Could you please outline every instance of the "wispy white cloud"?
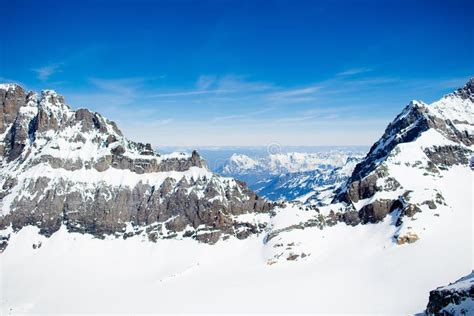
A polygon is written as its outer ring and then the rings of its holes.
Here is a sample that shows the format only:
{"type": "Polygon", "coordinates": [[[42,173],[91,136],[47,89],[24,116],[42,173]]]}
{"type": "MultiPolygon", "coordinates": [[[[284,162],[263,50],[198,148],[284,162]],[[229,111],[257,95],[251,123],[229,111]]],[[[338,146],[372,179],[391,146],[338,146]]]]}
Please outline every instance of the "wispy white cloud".
{"type": "Polygon", "coordinates": [[[212,88],[212,86],[216,83],[217,79],[217,77],[213,75],[201,75],[196,82],[196,86],[198,90],[206,90],[212,88]]]}
{"type": "Polygon", "coordinates": [[[160,125],[166,125],[171,123],[174,122],[174,119],[168,118],[169,119],[164,119],[156,121],[157,124],[160,125]]]}
{"type": "Polygon", "coordinates": [[[61,71],[61,67],[64,65],[61,63],[55,63],[32,69],[37,75],[37,78],[40,80],[45,81],[49,79],[49,77],[56,73],[61,71]]]}
{"type": "Polygon", "coordinates": [[[287,91],[279,94],[279,96],[287,97],[290,96],[298,96],[310,94],[314,93],[321,89],[321,87],[319,86],[312,86],[314,87],[310,87],[292,90],[287,91]]]}
{"type": "Polygon", "coordinates": [[[176,92],[160,93],[147,95],[148,98],[171,97],[193,96],[198,95],[203,95],[216,94],[223,93],[232,92],[232,91],[217,89],[215,90],[196,90],[180,91],[176,92]]]}
{"type": "Polygon", "coordinates": [[[414,80],[410,83],[413,85],[417,85],[419,89],[453,89],[453,90],[461,87],[465,85],[468,80],[470,79],[468,75],[464,77],[449,78],[442,80],[436,80],[432,79],[424,80],[414,80]]]}
{"type": "Polygon", "coordinates": [[[161,88],[159,84],[150,82],[148,78],[117,78],[113,79],[91,78],[90,82],[96,89],[88,97],[91,104],[97,104],[97,109],[117,121],[127,136],[156,145],[262,145],[269,141],[298,145],[322,145],[369,144],[378,138],[388,123],[410,99],[430,96],[433,90],[439,91],[448,87],[458,87],[467,81],[463,78],[447,78],[443,80],[390,77],[374,71],[353,68],[325,79],[289,87],[282,86],[275,83],[251,80],[248,76],[228,75],[201,75],[185,89],[175,90],[161,88]]]}
{"type": "Polygon", "coordinates": [[[145,103],[142,98],[146,93],[145,84],[150,80],[160,79],[160,77],[149,78],[141,77],[131,77],[129,78],[89,78],[88,81],[94,88],[86,92],[80,93],[76,91],[66,94],[67,99],[73,107],[86,107],[101,112],[105,115],[111,115],[111,118],[116,120],[135,119],[140,120],[154,118],[158,109],[145,103]]]}
{"type": "MultiPolygon", "coordinates": [[[[71,104],[74,108],[83,107],[91,108],[94,110],[104,110],[108,112],[113,112],[114,108],[121,107],[129,104],[131,100],[130,98],[115,94],[101,91],[99,92],[89,92],[81,93],[73,92],[65,94],[67,102],[71,104]]],[[[106,113],[103,114],[106,115],[106,113]]]]}
{"type": "Polygon", "coordinates": [[[113,79],[95,78],[90,78],[89,80],[93,85],[102,90],[114,93],[119,95],[134,96],[137,92],[143,85],[147,78],[141,77],[132,77],[130,78],[117,78],[113,79]]]}
{"type": "Polygon", "coordinates": [[[275,88],[274,84],[264,82],[247,80],[249,79],[245,76],[229,75],[224,76],[217,79],[216,84],[217,89],[227,90],[231,91],[248,92],[252,92],[270,90],[275,88]]]}
{"type": "Polygon", "coordinates": [[[360,67],[358,68],[351,68],[344,71],[340,72],[335,75],[339,76],[351,76],[369,72],[373,71],[373,69],[368,67],[360,67]]]}
{"type": "Polygon", "coordinates": [[[236,115],[218,116],[213,118],[212,121],[213,122],[225,121],[230,120],[235,120],[240,119],[247,118],[250,116],[248,115],[244,115],[240,114],[242,115],[236,115]]]}
{"type": "Polygon", "coordinates": [[[204,95],[229,94],[249,94],[275,88],[272,84],[261,82],[247,81],[245,76],[225,75],[226,76],[205,75],[200,75],[195,83],[196,89],[191,90],[169,91],[165,91],[158,93],[147,94],[147,98],[155,98],[184,97],[204,95]]]}
{"type": "Polygon", "coordinates": [[[211,119],[211,122],[216,123],[216,122],[229,121],[237,121],[248,120],[254,118],[262,118],[262,114],[268,113],[275,109],[274,107],[265,107],[261,109],[254,111],[248,111],[244,113],[240,114],[225,115],[221,116],[216,116],[211,119]]]}

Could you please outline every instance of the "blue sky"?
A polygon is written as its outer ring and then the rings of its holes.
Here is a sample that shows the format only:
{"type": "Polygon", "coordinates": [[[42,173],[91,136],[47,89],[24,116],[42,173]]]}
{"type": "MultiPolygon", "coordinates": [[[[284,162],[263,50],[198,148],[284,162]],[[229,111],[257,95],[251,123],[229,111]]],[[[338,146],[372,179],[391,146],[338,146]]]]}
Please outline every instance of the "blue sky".
{"type": "Polygon", "coordinates": [[[276,142],[282,145],[369,145],[377,139],[394,116],[413,98],[431,102],[464,83],[470,76],[474,76],[472,18],[474,6],[472,1],[186,1],[18,1],[2,1],[2,40],[0,46],[0,81],[16,81],[33,90],[52,88],[63,94],[72,108],[87,107],[117,121],[122,130],[132,139],[149,142],[156,146],[263,145],[276,142]]]}

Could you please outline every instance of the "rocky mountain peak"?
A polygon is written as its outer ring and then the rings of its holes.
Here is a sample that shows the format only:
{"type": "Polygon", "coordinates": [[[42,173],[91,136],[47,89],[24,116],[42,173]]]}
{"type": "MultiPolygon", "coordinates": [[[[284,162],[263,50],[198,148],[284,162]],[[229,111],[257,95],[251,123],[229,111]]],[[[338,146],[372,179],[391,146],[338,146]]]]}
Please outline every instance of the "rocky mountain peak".
{"type": "Polygon", "coordinates": [[[215,242],[223,235],[233,235],[243,238],[262,229],[249,224],[243,227],[233,219],[237,215],[254,212],[267,212],[273,208],[272,204],[260,198],[243,184],[231,178],[224,178],[210,172],[198,152],[161,155],[155,152],[150,145],[129,140],[124,136],[115,123],[105,118],[101,114],[84,109],[73,110],[65,102],[64,98],[53,90],[43,90],[40,95],[33,92],[26,94],[19,85],[0,85],[0,231],[10,225],[15,231],[27,225],[36,225],[44,235],[51,235],[64,224],[69,230],[92,234],[99,237],[109,234],[119,235],[141,233],[146,229],[146,234],[151,240],[184,234],[205,242],[215,242]],[[131,231],[126,230],[129,226],[136,227],[131,231]]]}
{"type": "Polygon", "coordinates": [[[21,86],[15,83],[2,83],[4,84],[0,84],[0,90],[8,91],[13,90],[19,89],[23,90],[21,86]]]}
{"type": "Polygon", "coordinates": [[[25,105],[25,93],[23,89],[19,86],[15,84],[0,84],[0,103],[1,107],[0,116],[0,133],[4,133],[10,124],[12,124],[16,118],[16,117],[21,106],[25,105]]]}
{"type": "Polygon", "coordinates": [[[41,93],[41,97],[39,105],[42,108],[46,108],[51,109],[58,108],[64,110],[71,110],[71,108],[67,105],[65,103],[64,97],[53,90],[42,90],[41,93]]]}
{"type": "MultiPolygon", "coordinates": [[[[436,205],[443,202],[440,192],[436,190],[436,179],[455,166],[468,167],[470,158],[474,152],[474,101],[471,97],[473,78],[462,88],[429,105],[419,101],[412,101],[404,109],[387,127],[381,138],[373,145],[364,159],[357,165],[348,181],[339,190],[333,203],[343,202],[348,208],[348,212],[342,217],[351,224],[381,221],[388,213],[399,212],[397,226],[402,227],[403,220],[408,221],[417,213],[427,209],[436,209],[436,205]],[[414,198],[412,192],[419,192],[421,187],[425,189],[424,197],[414,198]],[[419,182],[410,180],[418,175],[419,182]]],[[[398,240],[402,243],[416,235],[412,230],[404,236],[400,236],[398,240]]],[[[411,223],[404,228],[417,226],[411,223]]]]}
{"type": "Polygon", "coordinates": [[[411,101],[403,110],[387,127],[382,137],[373,145],[364,161],[357,165],[354,171],[353,179],[360,179],[365,177],[387,157],[398,144],[411,142],[417,139],[421,134],[430,129],[436,130],[451,141],[470,146],[474,141],[473,134],[464,131],[464,127],[459,125],[470,125],[474,124],[474,99],[472,93],[474,86],[474,77],[467,82],[465,86],[429,105],[423,102],[415,100],[411,101]],[[462,102],[455,100],[460,97],[462,102]]]}
{"type": "Polygon", "coordinates": [[[64,103],[64,98],[63,96],[58,94],[55,90],[51,89],[43,89],[45,90],[41,90],[41,92],[42,96],[47,97],[54,97],[61,101],[61,103],[64,103]]]}

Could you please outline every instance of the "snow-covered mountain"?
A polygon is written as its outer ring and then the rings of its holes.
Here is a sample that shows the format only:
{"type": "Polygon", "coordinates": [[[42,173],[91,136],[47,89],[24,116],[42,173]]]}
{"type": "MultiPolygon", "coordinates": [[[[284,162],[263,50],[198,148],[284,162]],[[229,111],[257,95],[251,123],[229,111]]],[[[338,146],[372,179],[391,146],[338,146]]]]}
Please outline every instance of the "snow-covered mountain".
{"type": "Polygon", "coordinates": [[[320,168],[335,167],[340,167],[344,165],[348,158],[365,154],[362,152],[356,152],[349,150],[330,150],[318,152],[297,152],[270,154],[263,157],[252,158],[243,154],[233,154],[217,171],[222,174],[228,176],[240,176],[265,174],[262,176],[273,175],[279,175],[287,173],[291,173],[313,171],[320,168]]]}
{"type": "Polygon", "coordinates": [[[377,223],[389,214],[395,215],[398,229],[397,237],[399,242],[409,242],[418,238],[433,217],[440,216],[439,208],[447,204],[443,195],[442,180],[448,173],[459,172],[470,174],[469,164],[474,151],[474,82],[472,78],[464,87],[429,105],[419,101],[413,101],[390,123],[381,139],[373,145],[366,157],[356,166],[350,178],[345,185],[340,188],[333,202],[340,202],[345,209],[342,214],[347,224],[368,223],[377,223]]]}
{"type": "MultiPolygon", "coordinates": [[[[267,264],[278,265],[286,261],[309,261],[326,264],[314,264],[321,269],[330,270],[327,265],[336,265],[341,270],[326,273],[343,273],[347,278],[344,284],[352,283],[350,273],[362,275],[373,282],[383,282],[386,286],[381,292],[394,287],[399,291],[407,291],[406,286],[415,286],[411,280],[416,279],[418,291],[403,299],[424,301],[417,293],[427,292],[436,286],[434,280],[447,282],[472,269],[473,251],[472,238],[473,172],[470,165],[474,152],[474,79],[470,79],[465,86],[429,105],[419,101],[413,101],[388,126],[383,136],[373,146],[365,158],[357,164],[348,180],[333,192],[326,192],[326,198],[308,201],[304,204],[290,204],[285,208],[275,210],[270,225],[271,229],[265,238],[267,264]],[[346,269],[344,265],[353,265],[354,270],[346,269]],[[377,265],[385,265],[391,268],[384,269],[377,265]],[[374,262],[368,262],[366,256],[371,257],[374,262]],[[418,263],[430,261],[429,266],[418,263]],[[336,251],[347,251],[342,256],[336,251]]],[[[393,306],[384,312],[401,311],[393,306]]],[[[370,282],[355,287],[360,290],[370,282]]],[[[390,290],[390,296],[401,298],[390,290]]],[[[324,285],[331,286],[329,280],[324,285]]]]}
{"type": "Polygon", "coordinates": [[[351,149],[329,149],[321,152],[296,152],[272,154],[262,157],[252,158],[243,154],[234,154],[222,165],[215,170],[220,174],[236,178],[247,183],[249,187],[264,197],[274,201],[281,200],[293,200],[299,198],[308,199],[322,189],[332,187],[347,179],[350,175],[358,159],[362,158],[365,153],[351,149]]]}
{"type": "Polygon", "coordinates": [[[163,155],[155,154],[149,144],[133,142],[124,137],[115,124],[101,116],[86,109],[72,110],[56,92],[47,89],[39,95],[33,92],[26,93],[19,85],[8,84],[0,86],[0,230],[4,230],[2,248],[6,247],[9,231],[17,231],[28,225],[38,226],[42,234],[50,236],[64,225],[70,231],[89,233],[99,237],[106,235],[119,235],[130,236],[144,231],[151,240],[184,235],[208,242],[215,242],[225,233],[245,238],[253,228],[235,222],[232,216],[250,212],[265,212],[271,210],[272,205],[260,199],[242,183],[230,178],[221,177],[209,171],[205,163],[197,153],[163,155]]]}
{"type": "Polygon", "coordinates": [[[274,201],[285,200],[289,201],[296,200],[303,202],[307,202],[311,201],[312,204],[321,204],[320,200],[326,200],[329,198],[326,193],[331,193],[340,185],[349,178],[355,166],[360,159],[356,156],[350,156],[344,164],[340,166],[331,164],[321,164],[316,166],[314,170],[298,172],[290,172],[280,175],[270,175],[266,178],[250,186],[254,190],[260,195],[274,201]]]}
{"type": "Polygon", "coordinates": [[[105,121],[108,133],[101,135],[102,117],[91,113],[92,118],[66,108],[66,115],[52,116],[60,110],[39,114],[44,104],[54,103],[46,92],[29,106],[16,86],[8,89],[3,98],[2,128],[4,140],[2,167],[2,235],[10,244],[0,256],[2,290],[1,303],[2,312],[34,312],[39,313],[68,312],[73,305],[81,313],[140,312],[210,312],[229,312],[229,305],[234,313],[295,313],[300,312],[341,313],[414,314],[425,310],[429,291],[472,271],[472,238],[473,172],[470,165],[474,151],[474,78],[464,87],[429,105],[418,101],[411,102],[388,126],[383,135],[337,189],[322,190],[306,201],[268,204],[237,181],[210,174],[197,154],[164,156],[144,154],[146,146],[128,141],[115,131],[115,142],[106,142],[113,124],[105,121]],[[73,150],[85,146],[95,154],[80,159],[81,163],[73,164],[81,154],[73,150]],[[124,226],[118,233],[104,234],[104,228],[124,226]],[[163,234],[156,239],[152,235],[155,221],[163,234]],[[201,228],[208,238],[185,238],[189,229],[192,236],[199,236],[201,228]],[[185,221],[187,228],[179,232],[176,219],[185,221]],[[122,203],[137,211],[123,213],[122,203]],[[40,177],[51,177],[47,185],[42,185],[40,177]],[[97,170],[98,161],[105,161],[103,170],[97,170]],[[107,198],[98,194],[109,186],[107,198]],[[153,180],[161,184],[152,193],[153,180]],[[87,191],[90,182],[99,189],[87,191]],[[177,183],[186,181],[187,185],[182,190],[177,183]],[[200,241],[217,241],[213,246],[200,241]],[[37,126],[55,126],[59,127],[43,129],[37,126]],[[169,177],[171,186],[163,186],[169,177]]]}

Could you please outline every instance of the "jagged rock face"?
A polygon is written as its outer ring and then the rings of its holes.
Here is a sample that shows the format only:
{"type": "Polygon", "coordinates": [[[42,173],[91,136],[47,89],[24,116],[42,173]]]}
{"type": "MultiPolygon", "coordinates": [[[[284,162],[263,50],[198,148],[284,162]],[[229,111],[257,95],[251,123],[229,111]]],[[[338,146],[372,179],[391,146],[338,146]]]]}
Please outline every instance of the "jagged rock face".
{"type": "Polygon", "coordinates": [[[14,87],[13,85],[11,86],[5,86],[5,88],[0,90],[0,133],[4,133],[8,126],[14,122],[17,116],[20,107],[24,105],[25,101],[25,95],[23,89],[12,89],[9,87],[14,87]]]}
{"type": "Polygon", "coordinates": [[[426,311],[426,315],[468,315],[474,312],[474,272],[466,276],[447,286],[440,287],[430,292],[429,296],[429,300],[426,311]]]}
{"type": "Polygon", "coordinates": [[[425,189],[433,191],[432,200],[409,202],[411,184],[401,180],[409,177],[410,174],[422,173],[424,177],[423,181],[435,181],[436,177],[442,176],[442,172],[448,170],[454,166],[468,166],[470,159],[474,152],[474,79],[472,79],[462,88],[445,96],[440,100],[429,105],[413,100],[394,121],[388,125],[383,136],[371,148],[368,154],[355,168],[350,178],[345,185],[340,188],[333,203],[341,202],[347,205],[349,212],[357,211],[362,223],[380,221],[388,214],[398,209],[402,215],[406,213],[403,208],[412,205],[423,208],[428,205],[430,209],[435,209],[439,192],[431,190],[432,185],[427,185],[425,189]]]}
{"type": "Polygon", "coordinates": [[[363,224],[370,223],[376,223],[382,220],[388,213],[392,211],[398,207],[401,207],[399,200],[394,201],[389,199],[380,199],[373,202],[362,207],[359,211],[358,215],[361,220],[363,224]]]}
{"type": "MultiPolygon", "coordinates": [[[[206,242],[215,242],[224,234],[246,237],[243,228],[235,229],[243,224],[235,221],[234,216],[251,212],[267,212],[274,206],[258,197],[242,183],[230,178],[224,178],[211,173],[197,152],[190,154],[176,154],[161,156],[153,151],[150,145],[130,141],[124,137],[115,124],[98,114],[85,109],[74,111],[64,103],[63,97],[50,90],[43,91],[41,95],[31,92],[27,94],[19,85],[0,85],[1,108],[0,113],[0,206],[0,231],[11,224],[15,231],[26,225],[38,226],[43,234],[51,235],[64,224],[69,230],[88,233],[101,237],[107,234],[132,234],[146,229],[151,239],[169,237],[186,231],[187,235],[206,242]]],[[[248,231],[260,231],[254,227],[250,227],[248,231]]]]}

